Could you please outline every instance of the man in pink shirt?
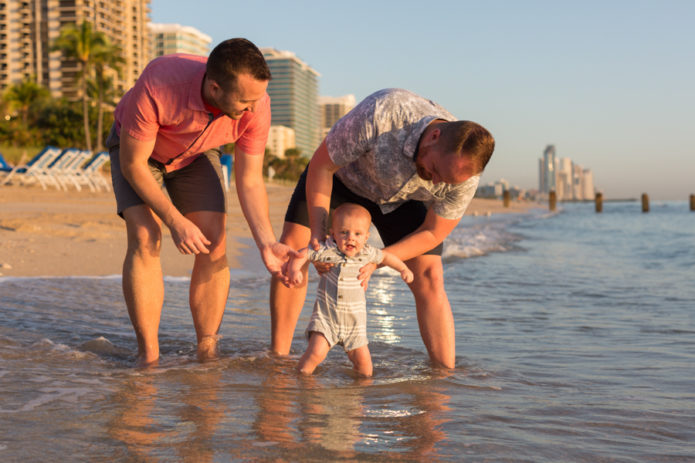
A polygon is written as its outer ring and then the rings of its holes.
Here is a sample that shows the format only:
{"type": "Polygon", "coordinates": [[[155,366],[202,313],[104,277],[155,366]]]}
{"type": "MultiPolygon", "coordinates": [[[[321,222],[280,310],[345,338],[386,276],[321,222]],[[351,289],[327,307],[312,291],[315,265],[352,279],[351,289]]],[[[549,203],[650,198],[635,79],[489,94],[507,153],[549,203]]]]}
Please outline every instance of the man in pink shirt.
{"type": "Polygon", "coordinates": [[[182,54],[166,55],[153,60],[144,70],[132,89],[125,94],[115,110],[115,122],[106,144],[111,155],[112,177],[118,212],[126,221],[128,245],[123,268],[123,290],[129,314],[138,342],[138,362],[142,365],[155,364],[159,357],[158,331],[164,293],[160,256],[162,222],[168,227],[176,246],[182,254],[195,254],[190,286],[190,305],[197,336],[199,359],[204,360],[216,356],[218,333],[228,295],[230,274],[226,257],[226,215],[219,146],[235,142],[235,180],[240,203],[266,267],[275,276],[283,279],[282,265],[294,251],[277,241],[269,220],[267,195],[262,176],[263,157],[271,118],[269,97],[266,91],[271,74],[263,55],[254,44],[244,39],[230,39],[218,45],[208,58],[182,54]],[[166,186],[169,198],[161,189],[166,186]]]}

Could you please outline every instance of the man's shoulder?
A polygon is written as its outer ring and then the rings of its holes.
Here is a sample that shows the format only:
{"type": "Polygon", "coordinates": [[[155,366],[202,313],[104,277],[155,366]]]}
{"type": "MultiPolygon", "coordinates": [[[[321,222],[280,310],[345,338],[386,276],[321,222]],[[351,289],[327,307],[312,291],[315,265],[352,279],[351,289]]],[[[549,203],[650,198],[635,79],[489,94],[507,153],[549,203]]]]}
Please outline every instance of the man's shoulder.
{"type": "Polygon", "coordinates": [[[151,60],[141,75],[160,85],[175,84],[181,82],[185,82],[197,77],[202,72],[204,72],[208,58],[202,56],[179,53],[176,54],[164,55],[151,60]]]}
{"type": "Polygon", "coordinates": [[[375,92],[367,97],[365,101],[373,112],[373,118],[378,123],[384,123],[390,126],[400,124],[409,125],[410,123],[422,120],[427,117],[434,117],[449,120],[455,120],[455,117],[439,104],[425,97],[419,95],[409,90],[398,88],[387,88],[375,92]]]}
{"type": "Polygon", "coordinates": [[[409,102],[426,103],[436,105],[434,102],[409,90],[400,88],[387,88],[376,91],[364,99],[367,100],[372,100],[381,104],[381,105],[390,104],[401,104],[409,102]]]}

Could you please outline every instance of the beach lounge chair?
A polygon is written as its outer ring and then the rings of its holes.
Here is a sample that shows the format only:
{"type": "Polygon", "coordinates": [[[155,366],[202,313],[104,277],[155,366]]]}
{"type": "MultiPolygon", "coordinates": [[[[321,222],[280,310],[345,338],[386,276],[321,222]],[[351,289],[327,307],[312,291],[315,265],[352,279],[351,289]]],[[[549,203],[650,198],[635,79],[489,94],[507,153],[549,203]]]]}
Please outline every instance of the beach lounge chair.
{"type": "Polygon", "coordinates": [[[67,190],[67,182],[65,178],[65,173],[68,167],[76,158],[80,151],[74,148],[70,148],[68,149],[64,149],[48,166],[45,171],[47,175],[52,177],[57,185],[58,188],[62,190],[67,190]]]}
{"type": "Polygon", "coordinates": [[[73,153],[70,160],[63,165],[59,172],[55,173],[58,175],[60,182],[66,190],[71,183],[80,192],[82,188],[81,183],[79,178],[79,174],[85,164],[92,156],[91,151],[85,150],[80,150],[72,149],[73,153]]]}
{"type": "Polygon", "coordinates": [[[2,181],[1,185],[7,185],[14,177],[18,180],[20,184],[29,183],[37,180],[45,191],[48,184],[61,188],[60,185],[54,176],[48,173],[48,168],[51,164],[61,153],[61,149],[51,146],[47,146],[25,164],[15,166],[2,181]]]}
{"type": "Polygon", "coordinates": [[[110,160],[109,153],[104,151],[98,153],[82,168],[77,170],[74,174],[74,178],[76,182],[82,185],[87,185],[91,191],[98,191],[103,187],[105,191],[111,191],[111,183],[101,172],[103,165],[110,160]]]}
{"type": "Polygon", "coordinates": [[[0,154],[0,172],[11,172],[13,167],[9,165],[2,154],[1,152],[0,154]]]}

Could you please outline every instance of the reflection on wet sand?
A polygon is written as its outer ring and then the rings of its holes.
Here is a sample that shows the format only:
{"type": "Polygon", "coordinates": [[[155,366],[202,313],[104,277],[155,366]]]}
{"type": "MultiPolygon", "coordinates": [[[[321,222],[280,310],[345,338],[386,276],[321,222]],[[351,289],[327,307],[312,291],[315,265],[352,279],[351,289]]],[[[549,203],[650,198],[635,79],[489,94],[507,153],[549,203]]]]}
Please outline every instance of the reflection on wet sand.
{"type": "Polygon", "coordinates": [[[114,418],[109,423],[109,435],[125,445],[127,456],[137,461],[169,461],[174,456],[182,461],[211,462],[215,452],[219,447],[213,438],[223,419],[225,410],[224,401],[218,399],[220,389],[220,372],[215,370],[210,371],[157,373],[154,371],[135,374],[127,378],[114,400],[117,410],[114,418]],[[179,402],[172,406],[172,401],[161,397],[160,386],[167,391],[167,395],[177,398],[179,402]]]}
{"type": "Polygon", "coordinates": [[[108,433],[120,446],[114,457],[133,461],[185,461],[208,462],[223,459],[245,459],[249,456],[286,461],[310,459],[341,460],[360,460],[372,454],[374,448],[387,449],[379,454],[390,459],[416,459],[446,457],[441,451],[451,444],[446,429],[450,429],[450,398],[446,379],[438,371],[430,370],[431,376],[423,375],[421,380],[398,380],[394,377],[357,378],[347,366],[328,363],[317,375],[303,376],[295,372],[296,360],[265,358],[248,361],[231,360],[202,365],[184,365],[177,368],[130,372],[121,377],[120,388],[113,397],[114,414],[108,423],[108,433]]]}
{"type": "Polygon", "coordinates": [[[450,409],[447,405],[451,399],[444,386],[431,381],[382,384],[373,379],[355,379],[353,384],[343,383],[337,387],[331,384],[336,378],[332,375],[324,378],[320,375],[300,376],[289,368],[275,366],[264,378],[255,395],[258,412],[253,427],[257,444],[273,454],[289,461],[308,458],[353,459],[367,456],[372,446],[398,449],[389,457],[414,459],[437,457],[440,447],[449,437],[445,430],[450,409]],[[383,403],[389,403],[387,409],[377,408],[373,404],[383,407],[383,403]]]}

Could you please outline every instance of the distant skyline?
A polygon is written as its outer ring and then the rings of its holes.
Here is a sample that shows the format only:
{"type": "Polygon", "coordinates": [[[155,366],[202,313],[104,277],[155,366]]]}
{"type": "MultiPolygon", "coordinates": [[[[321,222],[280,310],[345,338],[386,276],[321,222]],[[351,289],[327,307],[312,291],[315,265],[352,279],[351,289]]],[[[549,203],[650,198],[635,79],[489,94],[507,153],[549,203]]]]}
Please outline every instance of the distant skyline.
{"type": "Polygon", "coordinates": [[[652,198],[686,200],[695,190],[695,33],[695,1],[593,1],[580,2],[533,1],[519,2],[510,1],[471,2],[464,0],[427,3],[404,0],[333,2],[301,0],[291,2],[259,0],[241,3],[219,0],[192,2],[180,0],[152,0],[152,21],[192,26],[213,37],[212,46],[230,37],[247,37],[259,46],[291,51],[320,73],[320,96],[356,95],[357,101],[384,87],[404,87],[438,102],[460,119],[471,119],[487,127],[496,138],[496,151],[482,178],[483,184],[502,178],[523,189],[538,188],[538,161],[547,145],[555,145],[558,157],[567,157],[593,172],[595,186],[607,198],[637,197],[648,192],[652,198]]]}

